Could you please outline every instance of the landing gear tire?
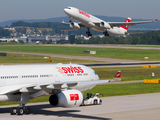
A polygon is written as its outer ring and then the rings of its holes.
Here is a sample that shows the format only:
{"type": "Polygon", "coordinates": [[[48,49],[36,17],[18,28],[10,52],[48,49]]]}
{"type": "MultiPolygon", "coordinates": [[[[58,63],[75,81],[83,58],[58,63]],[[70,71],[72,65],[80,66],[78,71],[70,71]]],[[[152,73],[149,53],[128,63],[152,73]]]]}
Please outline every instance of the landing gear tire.
{"type": "Polygon", "coordinates": [[[98,104],[96,99],[95,101],[94,99],[94,105],[97,105],[98,104]]]}
{"type": "Polygon", "coordinates": [[[91,29],[87,28],[88,31],[86,33],[88,37],[92,37],[92,33],[91,35],[90,30],[91,29]]]}
{"type": "Polygon", "coordinates": [[[109,36],[108,32],[107,31],[105,32],[102,33],[106,36],[109,36]]]}
{"type": "Polygon", "coordinates": [[[92,35],[88,30],[86,33],[88,37],[92,36],[92,35]]]}
{"type": "Polygon", "coordinates": [[[102,100],[100,98],[100,104],[102,104],[102,100]]]}
{"type": "Polygon", "coordinates": [[[20,107],[16,108],[14,107],[12,108],[11,109],[10,114],[12,115],[16,115],[17,113],[17,115],[30,114],[31,112],[31,111],[30,107],[20,107]]]}
{"type": "Polygon", "coordinates": [[[84,102],[84,100],[80,106],[85,106],[84,102]]]}
{"type": "Polygon", "coordinates": [[[30,107],[25,107],[24,112],[26,114],[30,114],[31,112],[31,111],[30,107]]]}
{"type": "Polygon", "coordinates": [[[18,110],[14,107],[12,108],[11,109],[10,114],[12,115],[16,115],[17,111],[18,110]]]}
{"type": "Polygon", "coordinates": [[[17,115],[23,115],[24,114],[24,110],[23,107],[18,107],[17,110],[17,115]]]}
{"type": "Polygon", "coordinates": [[[109,36],[109,34],[105,34],[105,36],[109,36]]]}

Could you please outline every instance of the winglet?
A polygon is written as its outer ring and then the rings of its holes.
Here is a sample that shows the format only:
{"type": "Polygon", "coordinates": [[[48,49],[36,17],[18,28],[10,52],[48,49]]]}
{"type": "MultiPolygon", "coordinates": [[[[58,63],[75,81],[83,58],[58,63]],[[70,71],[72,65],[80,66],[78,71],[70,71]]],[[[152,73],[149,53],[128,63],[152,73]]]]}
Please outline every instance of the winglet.
{"type": "Polygon", "coordinates": [[[153,20],[156,22],[158,19],[153,20]]]}

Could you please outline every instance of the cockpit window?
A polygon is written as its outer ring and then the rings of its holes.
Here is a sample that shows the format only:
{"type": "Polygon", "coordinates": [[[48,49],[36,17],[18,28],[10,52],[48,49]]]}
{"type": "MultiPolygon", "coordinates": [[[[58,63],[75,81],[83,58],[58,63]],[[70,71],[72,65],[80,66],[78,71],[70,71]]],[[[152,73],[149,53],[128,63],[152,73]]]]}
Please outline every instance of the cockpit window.
{"type": "Polygon", "coordinates": [[[67,9],[72,9],[69,7],[67,7],[67,9]]]}

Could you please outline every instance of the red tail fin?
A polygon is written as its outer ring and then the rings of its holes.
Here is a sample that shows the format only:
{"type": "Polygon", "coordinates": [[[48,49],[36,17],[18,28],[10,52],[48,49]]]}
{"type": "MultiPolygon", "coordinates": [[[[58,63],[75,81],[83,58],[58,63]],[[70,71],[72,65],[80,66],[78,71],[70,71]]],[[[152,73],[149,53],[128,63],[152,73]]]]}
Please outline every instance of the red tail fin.
{"type": "MultiPolygon", "coordinates": [[[[122,26],[120,27],[126,30],[128,30],[129,26],[122,26]]],[[[131,18],[128,17],[125,21],[126,22],[131,22],[131,18]]]]}
{"type": "Polygon", "coordinates": [[[121,79],[121,71],[118,71],[115,76],[114,80],[115,80],[118,81],[116,80],[120,81],[121,79]]]}

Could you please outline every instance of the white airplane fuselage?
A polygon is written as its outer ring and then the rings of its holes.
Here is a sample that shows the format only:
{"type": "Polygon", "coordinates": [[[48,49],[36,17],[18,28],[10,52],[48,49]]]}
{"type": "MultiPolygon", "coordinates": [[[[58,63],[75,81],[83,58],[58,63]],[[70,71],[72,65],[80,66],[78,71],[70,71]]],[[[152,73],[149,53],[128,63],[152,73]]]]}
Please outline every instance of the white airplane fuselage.
{"type": "Polygon", "coordinates": [[[68,7],[72,9],[65,8],[64,11],[66,14],[67,15],[72,19],[74,19],[78,21],[84,25],[85,26],[91,29],[96,31],[103,32],[107,31],[110,36],[123,36],[127,34],[127,30],[124,29],[120,27],[111,27],[108,23],[107,27],[108,25],[108,29],[106,29],[102,27],[96,25],[93,23],[99,23],[103,22],[106,23],[105,21],[98,18],[92,15],[78,9],[73,7],[68,7]]]}
{"type": "MultiPolygon", "coordinates": [[[[21,95],[17,93],[22,92],[24,92],[26,86],[31,87],[30,89],[27,89],[30,95],[30,98],[32,98],[40,96],[45,93],[40,90],[34,89],[33,90],[32,86],[48,84],[53,83],[67,82],[78,81],[83,81],[87,80],[90,81],[99,80],[99,78],[97,74],[90,68],[82,65],[72,64],[46,64],[42,65],[16,65],[0,66],[0,101],[6,101],[19,100],[21,95]]],[[[92,85],[76,84],[78,85],[72,88],[74,88],[82,92],[90,89],[96,86],[92,84],[92,85]]],[[[51,93],[52,95],[52,89],[46,89],[46,92],[50,94],[51,93]]]]}

